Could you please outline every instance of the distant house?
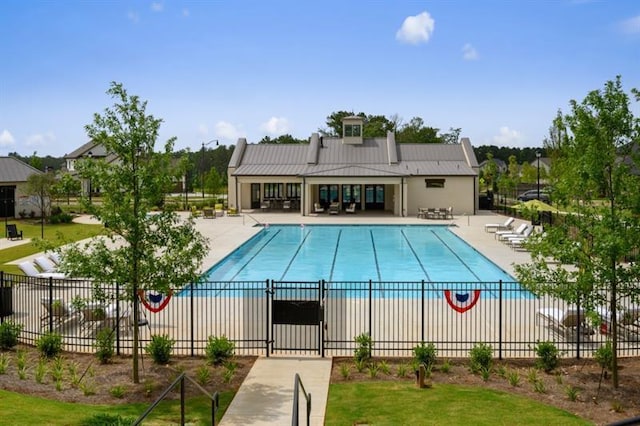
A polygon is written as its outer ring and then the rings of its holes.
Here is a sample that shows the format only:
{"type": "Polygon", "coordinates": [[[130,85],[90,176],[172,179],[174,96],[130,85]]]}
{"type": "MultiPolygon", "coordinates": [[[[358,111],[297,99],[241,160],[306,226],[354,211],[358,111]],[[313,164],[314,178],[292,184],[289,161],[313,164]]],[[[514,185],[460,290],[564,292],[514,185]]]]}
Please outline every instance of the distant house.
{"type": "Polygon", "coordinates": [[[17,218],[22,211],[25,214],[29,214],[33,211],[35,215],[40,215],[39,207],[39,203],[26,194],[26,183],[29,177],[34,174],[41,174],[42,172],[14,157],[0,157],[0,217],[4,217],[17,218]]]}
{"type": "Polygon", "coordinates": [[[228,207],[243,211],[265,209],[279,209],[285,205],[303,215],[310,215],[323,208],[327,211],[331,203],[337,204],[343,212],[350,204],[355,203],[357,211],[384,211],[403,217],[415,215],[419,208],[452,208],[455,214],[475,214],[478,207],[478,164],[469,138],[462,138],[460,144],[396,144],[394,132],[389,132],[386,137],[364,138],[362,132],[364,123],[361,117],[346,117],[343,122],[343,138],[323,137],[316,133],[312,134],[309,144],[292,145],[266,144],[248,144],[245,138],[239,139],[228,166],[228,207]]]}
{"type": "Polygon", "coordinates": [[[490,162],[492,162],[496,164],[497,170],[499,173],[504,173],[507,171],[508,167],[506,163],[502,160],[500,159],[494,158],[490,160],[485,160],[479,164],[479,166],[480,170],[484,170],[490,162]]]}
{"type": "MultiPolygon", "coordinates": [[[[539,160],[539,165],[541,172],[544,170],[546,176],[549,176],[551,169],[551,159],[548,157],[540,157],[539,160]]],[[[538,160],[536,157],[536,159],[530,162],[530,165],[536,168],[538,167],[538,160]]]]}
{"type": "MultiPolygon", "coordinates": [[[[111,163],[117,160],[117,156],[113,154],[108,153],[103,145],[92,141],[89,141],[72,152],[64,156],[66,170],[73,175],[77,175],[76,163],[78,160],[89,159],[93,159],[102,160],[108,163],[111,163]]],[[[82,192],[87,195],[92,194],[99,193],[100,189],[92,184],[91,180],[86,179],[81,181],[82,183],[82,192]]]]}

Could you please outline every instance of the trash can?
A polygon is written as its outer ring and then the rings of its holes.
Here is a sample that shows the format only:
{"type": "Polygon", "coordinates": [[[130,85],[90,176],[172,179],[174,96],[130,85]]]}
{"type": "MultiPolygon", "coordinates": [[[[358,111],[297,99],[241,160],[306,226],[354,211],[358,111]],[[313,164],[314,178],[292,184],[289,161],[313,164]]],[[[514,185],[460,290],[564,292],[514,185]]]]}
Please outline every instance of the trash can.
{"type": "Polygon", "coordinates": [[[12,304],[13,306],[12,293],[12,286],[10,282],[4,284],[4,286],[0,287],[0,317],[5,317],[13,314],[12,304]]]}

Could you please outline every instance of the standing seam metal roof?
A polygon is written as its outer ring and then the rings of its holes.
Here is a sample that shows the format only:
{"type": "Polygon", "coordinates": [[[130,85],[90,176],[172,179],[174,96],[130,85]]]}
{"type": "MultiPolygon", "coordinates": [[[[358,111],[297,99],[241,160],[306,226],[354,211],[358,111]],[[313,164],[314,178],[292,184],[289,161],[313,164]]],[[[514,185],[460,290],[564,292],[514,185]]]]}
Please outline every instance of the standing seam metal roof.
{"type": "Polygon", "coordinates": [[[13,157],[0,157],[0,183],[17,182],[26,182],[31,175],[35,173],[43,173],[43,172],[13,157]]]}

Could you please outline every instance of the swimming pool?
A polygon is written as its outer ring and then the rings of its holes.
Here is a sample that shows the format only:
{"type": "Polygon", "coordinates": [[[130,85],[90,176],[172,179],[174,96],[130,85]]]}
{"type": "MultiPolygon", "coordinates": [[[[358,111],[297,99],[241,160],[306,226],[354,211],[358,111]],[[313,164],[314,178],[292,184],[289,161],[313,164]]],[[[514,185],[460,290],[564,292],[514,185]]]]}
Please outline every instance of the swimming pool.
{"type": "Polygon", "coordinates": [[[418,281],[439,282],[515,282],[514,278],[449,230],[447,226],[425,225],[273,225],[265,228],[205,273],[203,277],[204,281],[223,281],[228,282],[276,280],[281,281],[357,281],[412,282],[418,281]]]}

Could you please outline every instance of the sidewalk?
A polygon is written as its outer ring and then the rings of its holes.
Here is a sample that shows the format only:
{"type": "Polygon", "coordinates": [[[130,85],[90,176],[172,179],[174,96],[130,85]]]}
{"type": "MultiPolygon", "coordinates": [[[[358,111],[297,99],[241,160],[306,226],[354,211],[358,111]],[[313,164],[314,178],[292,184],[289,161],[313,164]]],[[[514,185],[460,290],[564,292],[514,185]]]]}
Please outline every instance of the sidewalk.
{"type": "MultiPolygon", "coordinates": [[[[328,358],[321,359],[311,358],[266,358],[262,357],[257,359],[221,421],[220,426],[257,425],[290,425],[292,420],[294,379],[297,372],[307,393],[311,394],[311,425],[323,425],[331,372],[332,360],[328,358]]],[[[306,424],[306,403],[301,389],[299,395],[299,406],[300,424],[306,424]]]]}

